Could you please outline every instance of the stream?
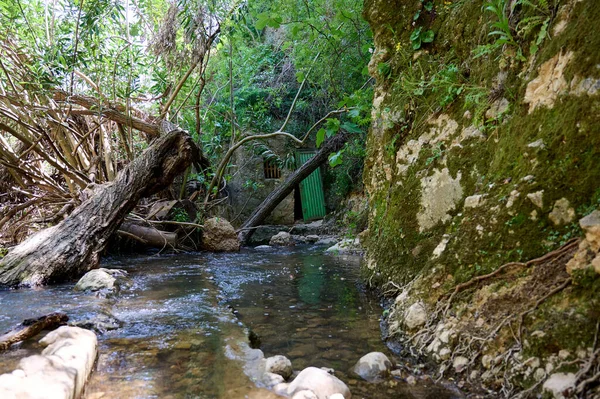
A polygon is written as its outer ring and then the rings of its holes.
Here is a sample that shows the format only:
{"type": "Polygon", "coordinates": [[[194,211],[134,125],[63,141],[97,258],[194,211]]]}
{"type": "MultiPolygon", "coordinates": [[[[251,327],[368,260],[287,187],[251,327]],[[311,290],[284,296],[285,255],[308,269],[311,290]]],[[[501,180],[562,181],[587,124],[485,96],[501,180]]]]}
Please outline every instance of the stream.
{"type": "MultiPolygon", "coordinates": [[[[126,269],[132,285],[113,298],[103,298],[73,291],[74,283],[33,290],[0,290],[0,331],[6,331],[23,320],[56,311],[65,312],[73,322],[101,318],[113,322],[120,321],[121,326],[99,336],[99,356],[96,368],[86,388],[85,399],[140,398],[269,398],[275,395],[258,387],[243,373],[243,364],[227,356],[226,347],[231,340],[242,340],[252,331],[266,357],[280,354],[290,358],[295,371],[310,366],[333,368],[336,376],[346,382],[355,398],[451,398],[460,396],[444,387],[420,380],[415,386],[394,378],[380,384],[371,384],[352,376],[348,371],[359,358],[372,351],[380,351],[397,361],[381,340],[379,317],[382,311],[377,301],[361,288],[359,280],[359,257],[324,255],[321,248],[307,247],[296,249],[245,250],[231,254],[190,254],[116,257],[105,259],[101,267],[126,269]]],[[[41,351],[35,339],[17,346],[0,357],[0,374],[14,370],[20,358],[41,351]]]]}

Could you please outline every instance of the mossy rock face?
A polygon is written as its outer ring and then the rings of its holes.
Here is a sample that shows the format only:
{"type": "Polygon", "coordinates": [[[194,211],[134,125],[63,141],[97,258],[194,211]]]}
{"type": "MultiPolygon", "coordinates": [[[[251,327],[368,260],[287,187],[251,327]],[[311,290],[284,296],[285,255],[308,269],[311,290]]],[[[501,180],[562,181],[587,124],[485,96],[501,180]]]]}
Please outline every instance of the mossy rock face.
{"type": "MultiPolygon", "coordinates": [[[[399,286],[421,276],[410,295],[432,306],[441,295],[438,290],[451,290],[455,285],[493,271],[508,262],[524,262],[555,250],[571,238],[583,236],[577,221],[600,205],[600,36],[585,31],[600,19],[600,9],[595,0],[565,1],[549,14],[524,6],[514,13],[518,27],[536,18],[543,23],[529,27],[529,33],[513,32],[515,45],[493,46],[497,36],[489,35],[497,16],[485,10],[484,1],[421,2],[366,0],[364,15],[372,26],[376,49],[369,69],[376,81],[364,179],[370,206],[367,253],[363,274],[372,283],[382,286],[391,280],[399,286]],[[413,50],[416,29],[433,30],[434,40],[413,50]]],[[[556,295],[557,308],[539,307],[539,318],[526,328],[548,328],[554,331],[529,350],[538,357],[561,346],[571,348],[573,325],[594,337],[595,322],[589,318],[598,302],[596,276],[573,276],[574,288],[556,295]]],[[[510,276],[516,280],[530,278],[530,271],[510,276]]],[[[468,303],[469,293],[457,299],[468,303]]],[[[578,344],[589,345],[589,336],[578,344]]]]}

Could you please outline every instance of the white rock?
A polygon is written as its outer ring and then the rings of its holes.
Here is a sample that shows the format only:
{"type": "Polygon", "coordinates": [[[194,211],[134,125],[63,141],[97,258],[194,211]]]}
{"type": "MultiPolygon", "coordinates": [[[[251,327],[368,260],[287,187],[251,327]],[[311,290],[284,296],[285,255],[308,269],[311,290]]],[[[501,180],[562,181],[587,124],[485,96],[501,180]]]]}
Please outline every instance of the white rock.
{"type": "Polygon", "coordinates": [[[558,356],[561,360],[565,360],[571,356],[571,354],[568,350],[564,350],[564,349],[559,351],[558,356]]]}
{"type": "Polygon", "coordinates": [[[416,385],[417,383],[417,381],[415,377],[411,375],[406,378],[406,382],[410,385],[416,385]]]}
{"type": "Polygon", "coordinates": [[[269,245],[259,245],[254,248],[255,250],[264,251],[271,250],[273,247],[269,245]]]}
{"type": "Polygon", "coordinates": [[[280,355],[275,355],[277,356],[270,357],[266,359],[266,364],[265,368],[267,372],[277,374],[281,376],[287,380],[291,376],[293,371],[291,361],[284,356],[280,355]]]}
{"type": "Polygon", "coordinates": [[[423,303],[419,301],[411,305],[406,311],[404,315],[404,323],[408,330],[413,330],[422,326],[426,323],[427,319],[427,313],[425,307],[423,303]]]}
{"type": "Polygon", "coordinates": [[[100,268],[99,269],[95,269],[88,272],[76,283],[74,289],[80,291],[97,291],[102,290],[117,291],[119,287],[117,280],[117,277],[123,277],[128,274],[124,270],[100,268]]]}
{"type": "Polygon", "coordinates": [[[450,237],[448,234],[444,234],[439,244],[437,245],[432,254],[432,258],[436,258],[440,256],[445,250],[448,243],[450,239],[450,237]]]}
{"type": "Polygon", "coordinates": [[[76,327],[63,326],[45,336],[39,343],[46,346],[41,355],[28,356],[19,362],[19,369],[12,373],[0,376],[0,398],[53,399],[71,399],[79,397],[82,393],[84,386],[93,367],[97,354],[97,339],[95,334],[90,331],[76,327]]]}
{"type": "Polygon", "coordinates": [[[345,399],[345,397],[341,394],[337,393],[332,395],[328,398],[331,399],[345,399]]]}
{"type": "Polygon", "coordinates": [[[353,367],[352,371],[367,381],[375,381],[388,376],[393,365],[386,355],[380,352],[372,352],[362,356],[353,367]]]}
{"type": "Polygon", "coordinates": [[[439,351],[439,356],[441,360],[446,360],[450,358],[453,351],[448,348],[444,348],[439,351]]]}
{"type": "Polygon", "coordinates": [[[596,210],[579,220],[580,227],[585,231],[586,240],[591,244],[591,248],[594,252],[598,252],[600,248],[600,210],[596,210]]]}
{"type": "Polygon", "coordinates": [[[453,363],[453,368],[454,368],[456,372],[462,372],[469,362],[469,359],[465,357],[461,356],[458,356],[454,358],[453,363]]]}
{"type": "Polygon", "coordinates": [[[470,196],[465,199],[464,207],[467,208],[475,208],[481,205],[485,202],[484,197],[484,195],[472,195],[474,196],[470,196]]]}
{"type": "Polygon", "coordinates": [[[520,195],[520,194],[517,190],[513,190],[510,194],[508,199],[506,205],[507,208],[511,208],[514,204],[514,203],[520,195]]]}
{"type": "Polygon", "coordinates": [[[274,246],[292,246],[294,245],[294,241],[290,233],[282,231],[274,235],[270,240],[269,245],[274,246]]]}
{"type": "Polygon", "coordinates": [[[490,107],[486,112],[485,114],[486,118],[490,119],[494,119],[496,118],[508,110],[509,105],[509,101],[505,98],[500,98],[493,102],[490,107]]]}
{"type": "Polygon", "coordinates": [[[319,399],[315,393],[313,391],[309,390],[302,390],[297,392],[293,395],[292,399],[319,399]]]}
{"type": "Polygon", "coordinates": [[[527,198],[536,206],[541,209],[543,208],[543,197],[544,189],[539,191],[527,194],[527,198]]]}
{"type": "Polygon", "coordinates": [[[284,377],[281,376],[281,375],[269,372],[265,372],[263,375],[262,380],[263,384],[267,387],[273,387],[285,382],[284,377]]]}
{"type": "Polygon", "coordinates": [[[537,368],[534,373],[533,377],[536,381],[540,381],[545,378],[546,374],[546,371],[542,368],[537,368]]]}
{"type": "Polygon", "coordinates": [[[473,381],[477,379],[479,375],[479,372],[476,370],[474,370],[470,373],[469,380],[473,381]]]}
{"type": "Polygon", "coordinates": [[[537,148],[541,149],[545,148],[545,144],[542,138],[528,144],[527,147],[532,148],[537,148]]]}
{"type": "Polygon", "coordinates": [[[345,239],[330,247],[325,250],[326,253],[341,254],[349,253],[355,251],[359,248],[359,242],[356,240],[349,239],[345,239]]]}
{"type": "Polygon", "coordinates": [[[555,399],[561,399],[565,397],[563,393],[570,390],[574,388],[576,381],[576,377],[574,373],[554,373],[544,382],[543,387],[544,391],[548,391],[552,394],[555,399]]]}
{"type": "Polygon", "coordinates": [[[338,393],[342,394],[347,399],[351,399],[351,393],[346,384],[334,376],[321,369],[314,367],[308,367],[300,372],[296,378],[290,383],[288,390],[288,395],[294,395],[299,392],[306,390],[312,391],[316,395],[317,399],[327,399],[332,395],[338,393]]]}
{"type": "Polygon", "coordinates": [[[492,356],[488,355],[484,355],[481,360],[481,362],[484,368],[489,369],[491,368],[493,359],[492,356]]]}
{"type": "Polygon", "coordinates": [[[549,219],[556,225],[563,225],[572,222],[575,217],[575,211],[570,205],[569,201],[565,198],[561,198],[555,202],[553,209],[549,215],[549,219]]]}

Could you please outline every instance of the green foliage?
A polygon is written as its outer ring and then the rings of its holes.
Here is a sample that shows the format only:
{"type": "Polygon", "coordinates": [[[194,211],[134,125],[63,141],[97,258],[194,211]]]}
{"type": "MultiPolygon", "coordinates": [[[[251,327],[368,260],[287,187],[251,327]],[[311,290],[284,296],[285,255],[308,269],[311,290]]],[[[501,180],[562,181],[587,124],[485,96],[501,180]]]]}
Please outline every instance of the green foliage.
{"type": "Polygon", "coordinates": [[[174,208],[172,211],[172,219],[173,221],[182,222],[190,222],[188,214],[184,209],[180,208],[174,208]]]}
{"type": "Polygon", "coordinates": [[[417,27],[412,33],[410,37],[410,42],[411,40],[413,50],[417,50],[421,48],[424,43],[429,43],[433,42],[435,34],[431,29],[423,30],[423,27],[417,27]]]}

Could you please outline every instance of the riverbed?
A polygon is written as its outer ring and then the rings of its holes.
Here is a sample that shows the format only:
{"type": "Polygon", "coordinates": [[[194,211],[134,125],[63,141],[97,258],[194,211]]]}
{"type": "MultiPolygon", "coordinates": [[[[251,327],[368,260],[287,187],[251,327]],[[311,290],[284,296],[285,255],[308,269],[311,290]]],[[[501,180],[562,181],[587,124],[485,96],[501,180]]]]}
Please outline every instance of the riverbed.
{"type": "MultiPolygon", "coordinates": [[[[232,254],[190,254],[114,257],[105,259],[102,267],[125,269],[129,273],[130,285],[114,297],[105,298],[73,291],[73,283],[32,290],[0,291],[0,331],[7,330],[24,319],[58,311],[68,314],[71,321],[102,320],[108,331],[99,336],[99,356],[96,368],[86,388],[85,398],[266,398],[273,394],[256,385],[243,371],[243,364],[227,355],[226,345],[252,334],[252,343],[268,356],[283,355],[290,359],[295,371],[310,366],[331,368],[350,387],[354,398],[448,398],[460,396],[425,379],[412,386],[398,378],[373,385],[352,375],[349,370],[360,357],[372,351],[384,352],[394,361],[399,362],[381,340],[379,320],[382,311],[376,299],[363,289],[359,277],[359,257],[325,255],[319,246],[296,249],[248,249],[232,254]]],[[[21,357],[39,352],[36,342],[26,342],[0,357],[0,374],[12,370],[21,357]]]]}

